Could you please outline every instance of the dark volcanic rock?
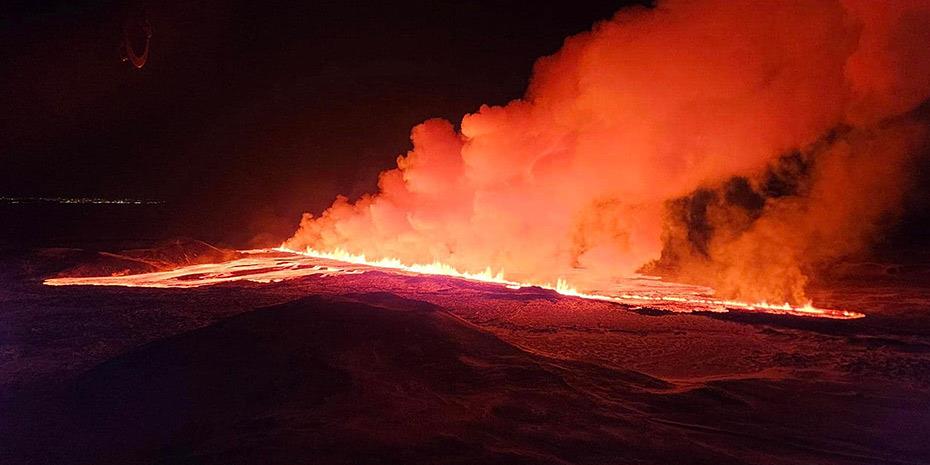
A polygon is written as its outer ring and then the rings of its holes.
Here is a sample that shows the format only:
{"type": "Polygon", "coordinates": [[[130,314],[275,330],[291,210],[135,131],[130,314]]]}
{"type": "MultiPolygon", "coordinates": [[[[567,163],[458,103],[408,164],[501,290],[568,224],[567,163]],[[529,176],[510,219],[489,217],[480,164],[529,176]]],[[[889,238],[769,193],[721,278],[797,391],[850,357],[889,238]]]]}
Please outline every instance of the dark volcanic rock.
{"type": "Polygon", "coordinates": [[[202,241],[185,239],[175,239],[144,248],[131,249],[113,252],[74,248],[8,249],[0,249],[0,281],[39,281],[52,277],[104,276],[134,274],[166,270],[188,265],[222,262],[240,258],[241,254],[235,250],[219,248],[202,241]]]}
{"type": "MultiPolygon", "coordinates": [[[[34,449],[17,451],[21,459],[60,463],[557,463],[565,456],[596,464],[624,457],[674,456],[686,453],[677,446],[656,452],[647,447],[649,430],[662,429],[639,420],[624,405],[601,402],[574,381],[583,372],[609,397],[668,387],[666,383],[638,374],[533,357],[430,306],[379,293],[370,297],[377,305],[310,298],[234,317],[206,328],[154,343],[90,370],[43,404],[44,415],[36,419],[23,412],[35,428],[17,432],[33,439],[16,442],[34,449]]],[[[708,457],[724,458],[708,450],[708,457]]]]}
{"type": "MultiPolygon", "coordinates": [[[[239,282],[193,289],[44,286],[40,283],[47,270],[95,258],[77,249],[47,249],[40,254],[0,255],[0,464],[182,463],[354,464],[358,463],[759,464],[833,464],[930,463],[930,355],[925,304],[930,298],[914,286],[844,288],[840,296],[877,304],[850,307],[872,311],[866,319],[842,322],[749,315],[652,314],[609,303],[570,298],[534,287],[514,290],[491,284],[378,271],[330,276],[314,276],[277,283],[239,282]]],[[[180,245],[175,254],[148,250],[133,256],[161,263],[199,260],[180,245]]]]}
{"type": "Polygon", "coordinates": [[[118,252],[97,252],[91,257],[85,257],[81,262],[58,273],[57,276],[68,277],[120,275],[142,273],[167,270],[187,265],[223,262],[239,258],[240,254],[234,250],[217,248],[203,241],[179,239],[162,243],[151,248],[126,250],[118,252]]]}
{"type": "Polygon", "coordinates": [[[631,463],[672,464],[919,463],[930,456],[920,441],[930,424],[921,400],[878,396],[836,383],[755,377],[680,386],[632,371],[542,356],[523,351],[434,305],[378,291],[335,298],[310,297],[228,318],[213,325],[154,342],[102,363],[59,388],[7,403],[0,433],[3,463],[191,463],[346,464],[369,463],[427,464],[444,463],[631,463]]]}

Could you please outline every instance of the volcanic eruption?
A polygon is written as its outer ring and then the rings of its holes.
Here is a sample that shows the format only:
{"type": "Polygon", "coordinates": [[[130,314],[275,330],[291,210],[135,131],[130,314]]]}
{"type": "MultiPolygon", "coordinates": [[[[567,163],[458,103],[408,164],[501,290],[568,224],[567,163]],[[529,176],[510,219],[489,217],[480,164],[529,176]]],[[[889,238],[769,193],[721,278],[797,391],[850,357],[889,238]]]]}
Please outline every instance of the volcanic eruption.
{"type": "MultiPolygon", "coordinates": [[[[930,94],[929,3],[923,1],[877,2],[845,1],[774,3],[668,1],[651,8],[624,9],[587,32],[567,39],[559,52],[537,61],[527,95],[504,106],[483,106],[456,125],[443,119],[430,119],[411,130],[412,150],[397,158],[397,167],[379,174],[379,192],[351,201],[342,195],[320,216],[305,214],[296,233],[273,253],[293,252],[311,257],[520,286],[533,285],[588,298],[682,303],[816,314],[805,291],[809,278],[838,260],[862,252],[894,217],[910,182],[908,174],[926,142],[925,101],[930,94]],[[642,291],[641,279],[652,275],[695,285],[642,291]]],[[[46,284],[169,285],[155,276],[106,279],[51,279],[46,284]]],[[[199,284],[256,276],[218,266],[199,284]]],[[[286,271],[269,261],[268,270],[277,280],[304,274],[309,267],[286,271]]],[[[171,270],[171,278],[197,270],[171,270]]]]}
{"type": "Polygon", "coordinates": [[[0,78],[15,84],[6,117],[0,119],[0,152],[22,155],[0,175],[15,185],[0,201],[0,314],[0,464],[199,463],[606,464],[930,464],[930,243],[924,233],[930,223],[930,0],[660,1],[614,12],[625,0],[527,6],[509,2],[285,2],[272,6],[242,0],[151,3],[127,31],[129,4],[43,9],[9,25],[17,59],[0,78]],[[121,40],[135,57],[121,64],[112,52],[121,40]]]}
{"type": "Polygon", "coordinates": [[[320,216],[305,214],[298,231],[283,246],[291,250],[345,253],[412,264],[441,263],[461,272],[476,273],[489,269],[514,281],[545,284],[564,280],[581,289],[599,289],[643,271],[713,287],[722,298],[806,304],[805,284],[819,268],[864,249],[893,217],[909,184],[908,169],[925,140],[923,101],[930,95],[930,4],[925,1],[874,2],[865,0],[779,2],[677,1],[660,1],[656,7],[624,10],[585,33],[567,39],[559,52],[537,61],[527,95],[504,106],[484,106],[455,124],[441,119],[428,120],[412,130],[413,149],[397,158],[397,168],[380,173],[378,192],[353,201],[341,196],[320,216]]]}

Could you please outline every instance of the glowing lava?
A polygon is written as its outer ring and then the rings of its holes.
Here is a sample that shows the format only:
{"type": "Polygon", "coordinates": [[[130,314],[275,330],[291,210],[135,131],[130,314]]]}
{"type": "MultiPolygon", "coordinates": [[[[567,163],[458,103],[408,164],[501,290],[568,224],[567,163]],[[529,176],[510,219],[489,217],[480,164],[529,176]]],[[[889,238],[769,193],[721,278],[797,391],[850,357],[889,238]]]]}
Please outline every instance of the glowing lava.
{"type": "Polygon", "coordinates": [[[354,255],[342,250],[326,252],[311,249],[296,251],[281,247],[274,249],[260,249],[239,251],[247,257],[221,263],[190,265],[171,270],[147,273],[93,277],[64,277],[45,280],[44,284],[52,286],[84,285],[166,288],[191,288],[240,281],[267,283],[314,275],[326,276],[361,273],[377,269],[384,269],[406,274],[443,276],[502,285],[509,288],[536,287],[551,290],[566,296],[687,313],[698,311],[723,312],[733,310],[775,314],[842,319],[862,318],[864,314],[848,311],[815,308],[810,304],[799,306],[754,303],[717,299],[712,296],[713,290],[703,287],[666,282],[650,277],[635,277],[618,284],[610,291],[580,291],[561,278],[555,283],[530,283],[507,280],[503,271],[493,272],[489,267],[480,273],[462,272],[447,264],[436,262],[429,264],[405,264],[396,259],[369,260],[363,255],[354,255]]]}

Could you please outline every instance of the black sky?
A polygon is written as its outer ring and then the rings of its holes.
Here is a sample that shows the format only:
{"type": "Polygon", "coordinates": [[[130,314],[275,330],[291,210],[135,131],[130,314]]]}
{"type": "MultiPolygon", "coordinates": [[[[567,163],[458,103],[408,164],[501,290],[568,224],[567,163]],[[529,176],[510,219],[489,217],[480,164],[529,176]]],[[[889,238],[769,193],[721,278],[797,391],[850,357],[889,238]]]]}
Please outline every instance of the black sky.
{"type": "Polygon", "coordinates": [[[177,208],[176,221],[198,223],[205,228],[237,230],[240,237],[265,231],[284,235],[295,226],[301,211],[319,212],[339,193],[355,196],[373,190],[378,172],[393,165],[395,157],[409,149],[409,128],[430,117],[457,119],[484,103],[501,104],[522,96],[536,58],[555,52],[567,36],[586,30],[596,21],[608,18],[627,3],[621,0],[577,0],[569,2],[477,1],[380,1],[267,2],[210,0],[201,2],[101,2],[75,7],[76,2],[22,2],[0,21],[0,83],[4,102],[0,118],[0,195],[138,197],[166,200],[177,208]],[[119,47],[126,18],[145,10],[153,29],[150,60],[140,71],[119,60],[119,47]]]}

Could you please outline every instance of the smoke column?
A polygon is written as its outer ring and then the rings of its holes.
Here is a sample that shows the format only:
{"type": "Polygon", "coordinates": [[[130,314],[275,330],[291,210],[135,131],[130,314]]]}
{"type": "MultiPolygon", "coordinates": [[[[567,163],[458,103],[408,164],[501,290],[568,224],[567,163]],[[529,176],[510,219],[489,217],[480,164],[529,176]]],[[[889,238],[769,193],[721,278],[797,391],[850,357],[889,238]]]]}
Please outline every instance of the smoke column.
{"type": "Polygon", "coordinates": [[[918,118],[930,90],[930,1],[743,1],[660,1],[656,7],[624,10],[587,32],[567,39],[559,53],[538,60],[527,95],[502,107],[485,106],[463,118],[458,128],[446,120],[429,120],[412,129],[413,148],[379,178],[379,192],[352,202],[341,196],[319,218],[306,213],[288,248],[341,249],[373,258],[394,257],[409,263],[445,262],[463,271],[503,270],[510,279],[551,283],[563,276],[580,287],[597,285],[644,269],[713,286],[725,297],[800,303],[810,274],[820,266],[862,249],[894,214],[908,185],[908,167],[923,148],[926,123],[918,118]]]}

